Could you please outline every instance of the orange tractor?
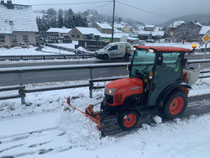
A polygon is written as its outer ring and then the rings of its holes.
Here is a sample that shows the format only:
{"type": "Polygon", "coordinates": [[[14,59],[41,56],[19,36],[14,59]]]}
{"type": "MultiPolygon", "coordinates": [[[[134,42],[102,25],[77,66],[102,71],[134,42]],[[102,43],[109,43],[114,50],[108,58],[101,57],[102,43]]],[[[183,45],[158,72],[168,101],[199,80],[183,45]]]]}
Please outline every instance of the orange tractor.
{"type": "Polygon", "coordinates": [[[169,119],[174,119],[180,117],[184,112],[187,106],[187,97],[191,86],[187,84],[187,73],[183,72],[184,69],[187,63],[187,59],[185,59],[185,54],[193,52],[191,51],[193,50],[175,47],[141,46],[135,46],[135,49],[131,64],[128,66],[129,72],[129,78],[126,78],[113,81],[107,84],[105,88],[105,96],[103,101],[101,104],[101,109],[98,113],[93,111],[93,106],[86,107],[85,115],[89,117],[96,122],[103,135],[108,135],[118,133],[122,131],[133,129],[139,127],[155,114],[159,113],[162,118],[169,119]]]}

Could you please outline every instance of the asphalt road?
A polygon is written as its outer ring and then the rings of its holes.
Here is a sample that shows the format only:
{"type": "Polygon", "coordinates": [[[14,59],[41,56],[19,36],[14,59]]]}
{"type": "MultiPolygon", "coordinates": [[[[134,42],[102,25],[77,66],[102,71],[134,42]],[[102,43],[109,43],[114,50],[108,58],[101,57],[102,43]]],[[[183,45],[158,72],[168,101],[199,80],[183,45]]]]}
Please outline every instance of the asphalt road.
{"type": "MultiPolygon", "coordinates": [[[[41,72],[36,72],[30,73],[32,72],[23,73],[22,76],[23,80],[23,84],[37,83],[50,82],[62,81],[81,80],[85,80],[90,78],[90,74],[89,70],[65,70],[61,71],[57,71],[41,72]]],[[[0,65],[0,68],[17,67],[39,66],[45,66],[54,65],[52,66],[59,65],[66,65],[87,64],[103,63],[126,62],[130,62],[123,59],[119,59],[115,60],[111,60],[105,61],[98,60],[94,61],[78,62],[58,62],[52,63],[54,62],[44,63],[27,63],[7,65],[0,65]]],[[[127,72],[126,67],[118,67],[114,68],[110,68],[94,69],[93,72],[93,78],[105,77],[109,77],[123,75],[128,75],[128,70],[127,72]]],[[[0,74],[0,86],[6,86],[15,85],[19,84],[18,78],[18,74],[0,74]]],[[[189,59],[203,59],[203,56],[197,55],[189,57],[189,59]]],[[[210,66],[210,63],[206,64],[204,64],[204,68],[205,66],[206,68],[210,66]]],[[[210,59],[210,55],[206,55],[206,59],[210,59]]],[[[192,67],[196,67],[198,64],[194,65],[192,67]]]]}

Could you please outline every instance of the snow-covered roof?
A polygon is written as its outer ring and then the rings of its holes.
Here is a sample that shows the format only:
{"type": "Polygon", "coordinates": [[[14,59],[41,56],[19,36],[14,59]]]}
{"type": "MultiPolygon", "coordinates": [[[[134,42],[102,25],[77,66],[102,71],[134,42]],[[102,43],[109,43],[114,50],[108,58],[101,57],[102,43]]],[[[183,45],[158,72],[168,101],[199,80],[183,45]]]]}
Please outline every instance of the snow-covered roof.
{"type": "Polygon", "coordinates": [[[68,34],[72,29],[66,28],[51,28],[47,30],[47,32],[60,33],[64,34],[68,34]]]}
{"type": "Polygon", "coordinates": [[[150,28],[154,28],[156,26],[154,25],[147,25],[143,27],[150,28]]]}
{"type": "Polygon", "coordinates": [[[164,31],[160,31],[156,29],[153,31],[145,31],[143,30],[139,31],[139,35],[148,36],[151,34],[153,36],[162,36],[160,37],[164,36],[165,31],[164,33],[164,31]]]}
{"type": "Polygon", "coordinates": [[[22,32],[38,32],[38,29],[35,18],[34,16],[32,7],[28,5],[24,5],[12,4],[14,5],[14,9],[9,9],[5,6],[1,4],[0,5],[0,33],[6,34],[10,34],[15,31],[22,32]]]}
{"type": "Polygon", "coordinates": [[[100,35],[101,33],[95,28],[79,27],[77,27],[75,28],[83,34],[86,35],[92,34],[96,35],[100,35]]]}
{"type": "Polygon", "coordinates": [[[114,27],[118,29],[121,29],[125,27],[126,25],[123,23],[115,23],[114,27]]]}
{"type": "Polygon", "coordinates": [[[201,35],[205,35],[209,30],[210,32],[210,26],[202,26],[202,27],[199,34],[201,35]]]}
{"type": "Polygon", "coordinates": [[[176,28],[181,25],[186,23],[183,21],[174,21],[170,26],[169,24],[169,28],[176,28]]]}
{"type": "Polygon", "coordinates": [[[97,25],[103,29],[112,29],[112,28],[109,24],[105,23],[102,23],[96,22],[97,25]]]}

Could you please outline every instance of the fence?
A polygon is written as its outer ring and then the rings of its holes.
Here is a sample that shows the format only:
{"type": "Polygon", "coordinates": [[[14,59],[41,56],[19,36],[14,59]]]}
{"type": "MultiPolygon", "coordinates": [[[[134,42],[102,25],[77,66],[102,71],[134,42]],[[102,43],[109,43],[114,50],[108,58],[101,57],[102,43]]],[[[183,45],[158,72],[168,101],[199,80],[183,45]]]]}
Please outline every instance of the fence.
{"type": "MultiPolygon", "coordinates": [[[[41,92],[48,91],[65,89],[76,88],[85,87],[89,87],[90,93],[90,97],[92,98],[94,89],[100,89],[106,87],[104,86],[94,86],[95,81],[96,82],[102,82],[114,80],[119,79],[124,77],[116,77],[99,79],[95,79],[91,76],[93,76],[93,69],[105,68],[118,67],[124,67],[128,64],[131,64],[129,63],[115,63],[113,64],[99,64],[83,65],[63,66],[47,66],[39,68],[40,67],[30,68],[20,68],[22,69],[16,68],[10,69],[4,68],[0,69],[0,74],[17,73],[18,75],[19,86],[14,86],[2,88],[0,88],[0,92],[7,91],[18,90],[18,95],[12,96],[0,97],[0,100],[10,99],[17,98],[21,98],[21,103],[25,105],[25,97],[27,93],[41,92]],[[22,73],[29,72],[45,71],[64,70],[78,70],[80,69],[88,69],[90,74],[88,75],[90,76],[89,83],[85,84],[73,85],[68,86],[52,87],[46,88],[34,89],[30,90],[25,88],[25,86],[23,86],[22,77],[22,73]]],[[[189,64],[208,63],[210,63],[210,60],[192,60],[187,63],[189,64]]],[[[210,70],[204,70],[206,71],[201,71],[201,74],[210,73],[210,70]]],[[[210,74],[206,76],[200,76],[200,78],[210,78],[210,74]]]]}

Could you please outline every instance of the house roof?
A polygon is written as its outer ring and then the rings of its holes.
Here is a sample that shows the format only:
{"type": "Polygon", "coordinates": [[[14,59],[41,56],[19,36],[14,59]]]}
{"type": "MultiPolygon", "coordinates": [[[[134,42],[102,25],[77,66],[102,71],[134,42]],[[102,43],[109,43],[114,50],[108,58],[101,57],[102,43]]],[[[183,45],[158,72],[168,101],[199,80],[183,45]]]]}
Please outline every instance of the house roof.
{"type": "Polygon", "coordinates": [[[92,34],[97,35],[101,35],[101,33],[95,28],[79,27],[77,27],[75,28],[83,34],[86,35],[92,34]]]}
{"type": "Polygon", "coordinates": [[[9,9],[5,6],[1,4],[0,5],[0,33],[6,34],[10,34],[15,31],[20,32],[18,31],[31,32],[38,32],[38,29],[35,18],[34,16],[32,7],[28,5],[24,5],[12,4],[14,5],[14,9],[9,9]]]}
{"type": "Polygon", "coordinates": [[[210,32],[210,26],[202,26],[202,27],[199,34],[201,35],[205,35],[209,30],[210,32]]]}
{"type": "Polygon", "coordinates": [[[66,28],[51,28],[47,30],[47,32],[60,33],[64,34],[68,34],[72,29],[66,28]]]}
{"type": "Polygon", "coordinates": [[[160,37],[164,36],[165,31],[160,31],[156,29],[157,30],[151,31],[145,31],[143,30],[139,31],[139,35],[145,36],[149,36],[151,34],[153,36],[162,36],[160,37]]]}
{"type": "Polygon", "coordinates": [[[112,28],[109,24],[105,23],[102,23],[96,22],[97,25],[103,29],[112,29],[112,28]]]}
{"type": "Polygon", "coordinates": [[[186,21],[174,21],[170,26],[169,24],[169,28],[176,28],[181,25],[186,23],[184,22],[186,21]]]}

